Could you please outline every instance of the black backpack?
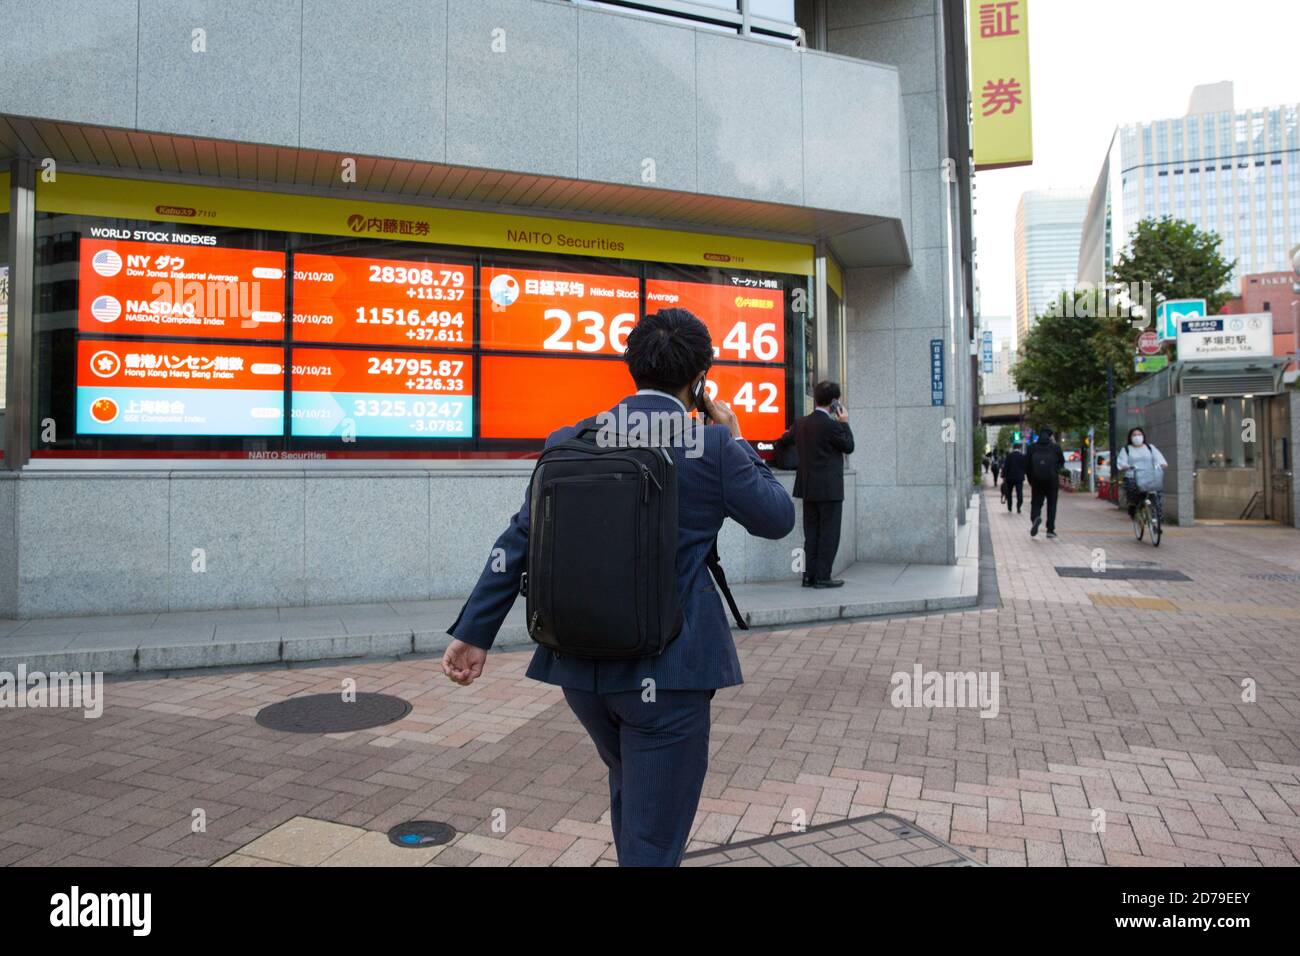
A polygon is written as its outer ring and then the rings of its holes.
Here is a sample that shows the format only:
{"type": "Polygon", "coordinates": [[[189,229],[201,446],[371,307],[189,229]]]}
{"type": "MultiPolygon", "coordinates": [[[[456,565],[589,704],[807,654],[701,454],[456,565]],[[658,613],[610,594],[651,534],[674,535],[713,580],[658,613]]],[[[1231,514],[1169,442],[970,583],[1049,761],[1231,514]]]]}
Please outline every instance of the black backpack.
{"type": "MultiPolygon", "coordinates": [[[[677,469],[669,448],[597,444],[594,427],[588,419],[574,437],[543,450],[533,472],[529,492],[530,526],[527,567],[519,588],[526,596],[526,625],[532,640],[556,653],[597,660],[635,659],[659,654],[679,635],[683,621],[676,584],[678,521],[677,469]]],[[[740,626],[745,628],[718,563],[715,542],[708,563],[740,626]]]]}
{"type": "Polygon", "coordinates": [[[787,470],[798,470],[798,451],[794,442],[783,442],[779,439],[774,445],[774,452],[773,463],[777,468],[787,470]]]}
{"type": "Polygon", "coordinates": [[[1057,462],[1055,446],[1048,442],[1036,443],[1031,447],[1029,455],[1028,470],[1030,481],[1037,485],[1051,484],[1057,482],[1057,462]]]}

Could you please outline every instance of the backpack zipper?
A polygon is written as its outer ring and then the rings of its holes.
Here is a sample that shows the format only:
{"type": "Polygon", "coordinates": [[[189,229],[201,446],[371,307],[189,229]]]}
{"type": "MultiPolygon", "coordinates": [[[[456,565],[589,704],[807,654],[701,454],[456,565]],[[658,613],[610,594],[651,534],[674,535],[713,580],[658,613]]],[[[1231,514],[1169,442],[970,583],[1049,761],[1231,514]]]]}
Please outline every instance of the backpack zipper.
{"type": "Polygon", "coordinates": [[[642,474],[643,496],[643,502],[649,503],[649,485],[652,480],[656,487],[662,492],[663,488],[659,481],[653,475],[648,466],[642,464],[640,467],[642,474]]]}

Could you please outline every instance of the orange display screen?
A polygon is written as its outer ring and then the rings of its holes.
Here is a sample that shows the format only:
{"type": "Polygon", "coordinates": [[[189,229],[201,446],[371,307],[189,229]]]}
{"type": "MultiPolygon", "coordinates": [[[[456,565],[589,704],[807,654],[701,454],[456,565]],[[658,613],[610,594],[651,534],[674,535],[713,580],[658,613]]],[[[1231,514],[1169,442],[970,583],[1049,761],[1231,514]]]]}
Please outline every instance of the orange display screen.
{"type": "Polygon", "coordinates": [[[480,344],[485,349],[553,352],[559,354],[622,354],[626,349],[626,338],[637,319],[639,304],[639,280],[635,277],[493,267],[483,267],[480,280],[480,344]]]}
{"type": "Polygon", "coordinates": [[[78,278],[78,329],[83,332],[105,334],[253,339],[280,339],[284,338],[285,254],[278,252],[156,242],[83,238],[80,242],[78,278]]]}
{"type": "Polygon", "coordinates": [[[481,360],[480,400],[482,436],[486,438],[510,438],[525,439],[544,438],[558,428],[575,423],[613,406],[636,389],[624,363],[620,361],[513,356],[483,356],[481,360]]]}
{"type": "Polygon", "coordinates": [[[366,350],[312,348],[293,350],[292,369],[292,386],[295,391],[318,391],[348,393],[419,394],[446,394],[467,395],[472,393],[472,361],[468,355],[453,353],[411,352],[405,353],[366,350]]]}
{"type": "Polygon", "coordinates": [[[472,267],[467,265],[297,253],[293,260],[293,336],[295,341],[375,345],[395,347],[418,346],[468,349],[472,343],[472,267]]]}
{"type": "MultiPolygon", "coordinates": [[[[480,389],[482,437],[489,438],[544,438],[557,428],[573,424],[615,405],[636,390],[624,363],[543,357],[483,356],[480,389]]],[[[776,367],[714,365],[709,372],[706,386],[711,397],[725,400],[737,415],[743,437],[749,441],[774,440],[785,431],[785,369],[776,367]]]]}
{"type": "Polygon", "coordinates": [[[765,441],[778,439],[785,430],[786,412],[785,370],[780,367],[714,365],[708,373],[706,387],[711,399],[720,399],[728,403],[737,416],[742,436],[748,441],[765,441]]]}
{"type": "MultiPolygon", "coordinates": [[[[639,316],[668,308],[688,309],[708,325],[715,350],[707,388],[736,411],[745,440],[767,442],[783,434],[787,417],[786,288],[787,278],[628,262],[529,257],[522,253],[476,253],[472,264],[210,246],[165,232],[137,230],[130,239],[102,238],[127,232],[100,230],[79,240],[76,364],[77,436],[156,435],[275,438],[312,451],[355,439],[440,439],[451,454],[530,452],[553,431],[608,409],[637,390],[622,357],[639,316]]],[[[386,256],[403,255],[406,247],[390,244],[363,247],[386,256]]],[[[472,254],[431,248],[414,254],[469,259],[472,254]]],[[[313,249],[361,249],[358,245],[326,246],[313,239],[313,249]]]]}
{"type": "Polygon", "coordinates": [[[756,361],[781,363],[785,358],[785,321],[784,292],[779,288],[652,279],[647,279],[645,311],[649,314],[668,308],[685,308],[700,318],[710,329],[716,361],[756,361]]]}
{"type": "Polygon", "coordinates": [[[463,353],[405,352],[318,348],[294,348],[292,355],[292,433],[295,437],[324,439],[383,438],[468,439],[473,437],[473,387],[472,356],[463,353]]]}

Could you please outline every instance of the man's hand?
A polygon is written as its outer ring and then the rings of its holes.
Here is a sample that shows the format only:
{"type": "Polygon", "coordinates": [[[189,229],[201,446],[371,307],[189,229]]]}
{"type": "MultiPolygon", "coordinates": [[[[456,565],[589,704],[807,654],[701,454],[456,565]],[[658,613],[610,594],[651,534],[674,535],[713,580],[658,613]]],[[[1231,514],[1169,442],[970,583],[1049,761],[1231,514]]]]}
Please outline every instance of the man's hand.
{"type": "Polygon", "coordinates": [[[848,417],[847,410],[844,406],[840,406],[835,416],[836,420],[843,423],[848,421],[848,417]]]}
{"type": "Polygon", "coordinates": [[[487,651],[454,638],[446,649],[442,662],[443,673],[452,681],[466,687],[482,674],[487,651]]]}
{"type": "Polygon", "coordinates": [[[708,415],[713,422],[727,426],[733,438],[740,438],[740,427],[736,416],[727,403],[719,400],[712,400],[705,397],[706,405],[708,415]]]}

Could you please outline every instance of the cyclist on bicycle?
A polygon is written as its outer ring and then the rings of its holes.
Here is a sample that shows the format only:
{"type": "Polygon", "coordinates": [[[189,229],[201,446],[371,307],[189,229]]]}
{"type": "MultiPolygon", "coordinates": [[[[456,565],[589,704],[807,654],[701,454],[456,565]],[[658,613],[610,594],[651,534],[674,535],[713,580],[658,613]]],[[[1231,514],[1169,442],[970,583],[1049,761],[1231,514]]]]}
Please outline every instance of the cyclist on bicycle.
{"type": "Polygon", "coordinates": [[[1135,516],[1141,493],[1150,493],[1155,503],[1157,519],[1162,518],[1163,494],[1163,472],[1168,463],[1158,448],[1145,442],[1143,428],[1135,427],[1129,431],[1125,447],[1120,451],[1116,459],[1116,466],[1123,476],[1128,492],[1128,512],[1131,519],[1135,516]]]}

